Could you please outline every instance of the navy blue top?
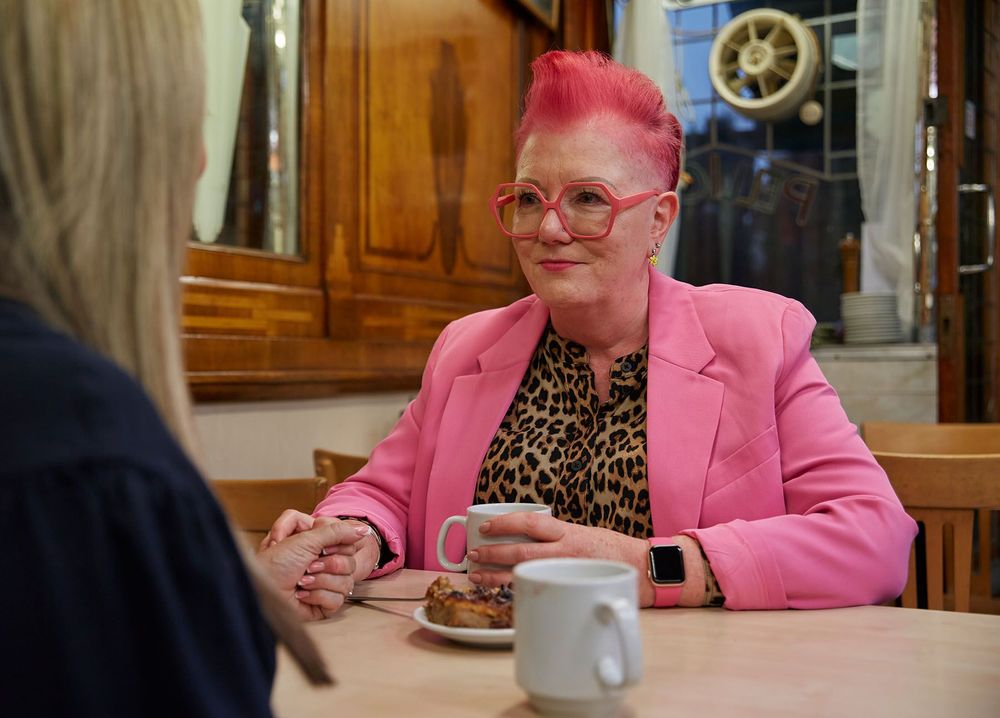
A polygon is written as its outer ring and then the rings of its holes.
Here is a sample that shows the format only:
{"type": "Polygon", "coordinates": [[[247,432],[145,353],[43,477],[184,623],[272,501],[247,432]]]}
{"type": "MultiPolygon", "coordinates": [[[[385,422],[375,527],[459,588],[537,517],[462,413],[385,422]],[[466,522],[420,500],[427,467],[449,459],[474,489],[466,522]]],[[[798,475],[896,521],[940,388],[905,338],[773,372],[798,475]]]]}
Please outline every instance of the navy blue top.
{"type": "Polygon", "coordinates": [[[49,328],[27,306],[0,298],[0,587],[0,716],[176,716],[247,717],[270,716],[269,695],[274,673],[274,644],[222,513],[207,486],[171,436],[140,386],[114,363],[49,328]]]}

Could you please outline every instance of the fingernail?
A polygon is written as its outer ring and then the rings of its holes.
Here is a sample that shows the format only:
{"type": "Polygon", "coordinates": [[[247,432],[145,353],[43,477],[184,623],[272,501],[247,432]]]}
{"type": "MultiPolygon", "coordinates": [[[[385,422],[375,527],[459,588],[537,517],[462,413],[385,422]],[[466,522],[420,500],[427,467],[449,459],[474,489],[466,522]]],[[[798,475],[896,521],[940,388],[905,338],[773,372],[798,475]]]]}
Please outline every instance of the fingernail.
{"type": "Polygon", "coordinates": [[[275,546],[277,543],[277,541],[272,539],[269,543],[268,546],[269,548],[275,546]]]}
{"type": "Polygon", "coordinates": [[[472,551],[468,551],[468,556],[469,560],[474,561],[478,561],[479,559],[479,555],[478,550],[470,550],[472,551]]]}
{"type": "Polygon", "coordinates": [[[373,530],[367,526],[356,527],[355,532],[358,537],[362,537],[369,534],[373,530]]]}
{"type": "Polygon", "coordinates": [[[294,597],[298,599],[302,599],[309,596],[311,592],[307,591],[297,591],[294,593],[294,597]]]}
{"type": "Polygon", "coordinates": [[[316,580],[314,576],[303,576],[298,583],[301,586],[307,586],[312,584],[316,580]]]}
{"type": "Polygon", "coordinates": [[[477,584],[481,583],[482,577],[481,579],[481,574],[477,573],[472,573],[468,575],[470,582],[477,584]]]}
{"type": "Polygon", "coordinates": [[[491,522],[487,521],[482,524],[479,529],[480,533],[484,534],[489,532],[491,529],[491,522]]]}
{"type": "Polygon", "coordinates": [[[309,565],[307,570],[310,572],[318,572],[323,570],[324,566],[322,562],[317,561],[309,565]]]}

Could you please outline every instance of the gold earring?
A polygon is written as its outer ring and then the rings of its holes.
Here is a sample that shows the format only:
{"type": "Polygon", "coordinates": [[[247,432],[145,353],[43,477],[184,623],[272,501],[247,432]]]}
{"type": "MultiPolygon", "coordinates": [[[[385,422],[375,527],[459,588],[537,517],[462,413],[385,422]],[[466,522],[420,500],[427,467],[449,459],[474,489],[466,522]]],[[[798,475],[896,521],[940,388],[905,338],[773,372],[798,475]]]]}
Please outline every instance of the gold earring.
{"type": "Polygon", "coordinates": [[[651,266],[656,267],[658,263],[658,252],[661,246],[661,243],[655,243],[655,247],[653,251],[649,256],[648,260],[651,266]]]}

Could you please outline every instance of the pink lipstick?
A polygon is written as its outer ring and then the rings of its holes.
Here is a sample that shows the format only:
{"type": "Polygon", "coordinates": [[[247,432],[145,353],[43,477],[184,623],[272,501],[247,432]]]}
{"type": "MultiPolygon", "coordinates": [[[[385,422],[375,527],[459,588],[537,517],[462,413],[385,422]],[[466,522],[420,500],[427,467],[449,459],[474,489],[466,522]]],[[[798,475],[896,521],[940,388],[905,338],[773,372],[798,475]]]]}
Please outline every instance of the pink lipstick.
{"type": "Polygon", "coordinates": [[[563,271],[572,267],[578,263],[565,261],[547,260],[549,261],[543,261],[539,263],[545,270],[556,272],[563,271]]]}

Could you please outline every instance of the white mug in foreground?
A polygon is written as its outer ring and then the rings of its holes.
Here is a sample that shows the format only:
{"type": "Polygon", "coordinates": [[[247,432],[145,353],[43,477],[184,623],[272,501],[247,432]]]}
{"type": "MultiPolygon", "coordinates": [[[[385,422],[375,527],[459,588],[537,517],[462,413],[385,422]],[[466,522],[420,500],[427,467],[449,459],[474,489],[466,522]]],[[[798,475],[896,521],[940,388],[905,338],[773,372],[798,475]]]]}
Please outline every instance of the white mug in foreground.
{"type": "Polygon", "coordinates": [[[527,693],[532,704],[543,714],[592,717],[615,716],[624,700],[624,688],[640,681],[642,673],[642,651],[638,620],[637,570],[627,564],[595,559],[542,559],[520,563],[513,570],[515,639],[514,644],[516,681],[527,693]]]}
{"type": "Polygon", "coordinates": [[[465,516],[452,516],[445,520],[440,528],[437,544],[437,556],[441,565],[448,570],[459,572],[468,570],[470,572],[485,566],[474,562],[469,562],[467,555],[457,564],[449,560],[445,553],[445,545],[448,532],[453,523],[465,525],[467,551],[488,544],[513,543],[529,543],[534,541],[525,535],[503,536],[499,535],[483,536],[479,531],[479,527],[486,521],[500,515],[519,512],[533,512],[551,515],[551,510],[547,505],[531,503],[489,503],[473,505],[468,508],[465,516]]]}

